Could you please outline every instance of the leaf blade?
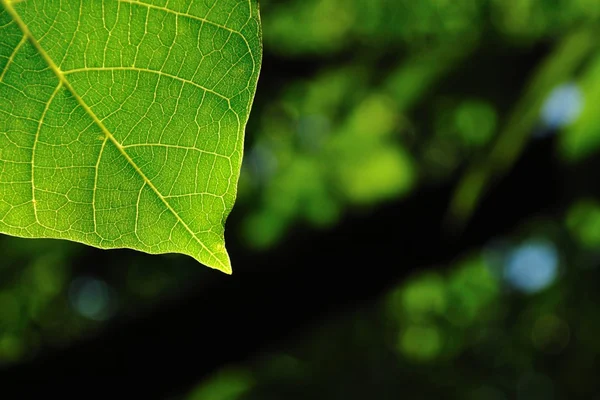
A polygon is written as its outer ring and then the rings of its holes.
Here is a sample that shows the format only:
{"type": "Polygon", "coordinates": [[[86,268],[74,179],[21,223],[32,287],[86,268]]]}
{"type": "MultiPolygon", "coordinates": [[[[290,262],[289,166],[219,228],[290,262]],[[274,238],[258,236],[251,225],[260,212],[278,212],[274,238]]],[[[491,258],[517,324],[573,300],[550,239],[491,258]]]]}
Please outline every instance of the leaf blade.
{"type": "MultiPolygon", "coordinates": [[[[10,143],[11,127],[29,119],[38,122],[32,144],[21,146],[26,150],[31,148],[31,200],[24,194],[0,197],[10,208],[0,206],[0,230],[9,234],[28,237],[52,237],[73,240],[103,248],[127,247],[151,253],[178,252],[191,255],[203,264],[231,273],[231,265],[224,245],[223,224],[234,203],[243,147],[243,133],[251,105],[260,66],[260,31],[256,3],[249,1],[216,0],[203,17],[198,15],[202,3],[189,2],[186,12],[179,10],[186,2],[174,3],[170,8],[135,0],[112,0],[80,2],[76,20],[72,3],[66,3],[66,11],[60,1],[47,3],[55,6],[53,10],[39,10],[32,0],[19,3],[19,12],[6,0],[2,0],[3,9],[27,39],[25,44],[22,37],[2,68],[2,75],[15,75],[21,63],[44,78],[27,76],[20,86],[12,86],[21,96],[12,101],[17,107],[37,100],[37,114],[30,118],[4,110],[5,120],[0,120],[0,135],[10,143]],[[92,42],[89,37],[99,26],[98,15],[105,31],[92,42]],[[74,29],[69,36],[56,27],[57,20],[74,29]],[[51,24],[38,16],[42,12],[55,16],[51,24]],[[240,23],[239,16],[247,5],[247,17],[245,23],[240,23]],[[39,98],[31,99],[28,92],[37,92],[39,98]],[[18,59],[20,54],[30,61],[18,59]],[[162,47],[154,52],[158,42],[162,47]]],[[[24,161],[26,156],[15,156],[16,150],[9,145],[0,154],[0,166],[5,167],[11,156],[24,161]]],[[[0,174],[0,193],[9,191],[14,175],[0,174]]],[[[0,79],[0,97],[10,98],[1,90],[11,85],[0,79]]],[[[26,137],[27,130],[16,129],[14,136],[26,137]]]]}

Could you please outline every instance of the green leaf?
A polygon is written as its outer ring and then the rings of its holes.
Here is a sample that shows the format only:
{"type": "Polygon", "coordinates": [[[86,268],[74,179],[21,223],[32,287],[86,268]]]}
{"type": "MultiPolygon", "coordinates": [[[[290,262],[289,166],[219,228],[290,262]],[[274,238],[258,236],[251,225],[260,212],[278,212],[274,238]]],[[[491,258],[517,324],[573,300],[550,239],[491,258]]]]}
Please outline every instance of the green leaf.
{"type": "Polygon", "coordinates": [[[150,253],[185,253],[208,266],[231,274],[230,260],[224,245],[224,222],[234,203],[243,150],[243,136],[256,87],[261,61],[260,24],[256,0],[0,0],[0,232],[19,237],[68,239],[101,248],[131,248],[150,253]]]}

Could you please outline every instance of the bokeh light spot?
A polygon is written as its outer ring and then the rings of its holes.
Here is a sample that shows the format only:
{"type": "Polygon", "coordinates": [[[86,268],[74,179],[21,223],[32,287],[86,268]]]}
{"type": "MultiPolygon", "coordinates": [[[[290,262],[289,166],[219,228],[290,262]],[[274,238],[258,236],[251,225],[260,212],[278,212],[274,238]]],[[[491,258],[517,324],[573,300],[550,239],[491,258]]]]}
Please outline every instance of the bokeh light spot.
{"type": "Polygon", "coordinates": [[[437,274],[429,274],[423,276],[407,285],[402,293],[402,305],[404,310],[411,316],[416,317],[428,314],[442,314],[446,308],[446,296],[443,278],[437,274]]]}
{"type": "Polygon", "coordinates": [[[547,287],[553,283],[557,276],[558,272],[558,254],[556,248],[552,243],[543,241],[530,241],[514,249],[508,256],[504,271],[504,277],[509,285],[518,290],[527,293],[535,293],[547,287]]]}
{"type": "Polygon", "coordinates": [[[407,357],[415,361],[422,362],[430,361],[436,358],[442,349],[442,336],[438,329],[434,326],[425,326],[413,325],[408,327],[405,331],[400,333],[399,342],[399,350],[407,357]]]}
{"type": "Polygon", "coordinates": [[[583,97],[579,88],[575,83],[568,83],[558,86],[552,90],[545,102],[542,108],[541,115],[542,121],[546,127],[553,129],[564,127],[574,122],[581,113],[583,106],[583,97]]]}
{"type": "Polygon", "coordinates": [[[70,286],[69,295],[70,302],[73,308],[81,315],[90,319],[100,321],[105,320],[111,317],[115,310],[116,301],[114,293],[107,283],[102,280],[90,277],[81,277],[74,280],[70,286]]]}

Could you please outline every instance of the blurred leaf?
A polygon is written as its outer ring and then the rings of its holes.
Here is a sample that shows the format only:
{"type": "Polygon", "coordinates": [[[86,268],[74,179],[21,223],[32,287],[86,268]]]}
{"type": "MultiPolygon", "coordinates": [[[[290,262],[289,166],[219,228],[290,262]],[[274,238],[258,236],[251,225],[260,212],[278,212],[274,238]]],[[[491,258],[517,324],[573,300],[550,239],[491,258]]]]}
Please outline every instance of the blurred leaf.
{"type": "Polygon", "coordinates": [[[489,306],[499,297],[500,285],[497,278],[493,276],[488,266],[481,257],[476,257],[465,260],[452,274],[448,285],[449,299],[450,306],[447,316],[450,321],[458,325],[469,325],[486,311],[490,312],[489,306]]]}
{"type": "Polygon", "coordinates": [[[442,78],[462,61],[473,51],[477,41],[472,36],[460,42],[445,46],[430,48],[416,52],[398,66],[390,75],[385,83],[386,91],[397,103],[400,110],[406,111],[417,104],[442,78]]]}
{"type": "Polygon", "coordinates": [[[388,306],[392,314],[397,318],[403,318],[405,315],[413,321],[421,321],[431,316],[441,315],[445,312],[447,305],[446,283],[442,277],[435,273],[426,273],[414,278],[401,287],[392,292],[388,306]]]}
{"type": "Polygon", "coordinates": [[[392,134],[398,124],[395,102],[390,98],[379,95],[373,95],[361,101],[353,111],[339,135],[333,138],[330,142],[332,157],[336,162],[335,170],[341,190],[351,202],[360,204],[371,203],[395,197],[406,192],[412,188],[415,174],[413,162],[409,155],[391,140],[392,134]]]}
{"type": "Polygon", "coordinates": [[[24,350],[23,342],[17,337],[13,335],[0,335],[0,366],[3,362],[10,361],[15,361],[21,357],[24,350]]]}
{"type": "Polygon", "coordinates": [[[456,111],[454,123],[459,135],[467,147],[480,147],[488,143],[495,131],[497,123],[497,116],[494,108],[488,103],[482,101],[472,100],[467,100],[461,104],[456,111]]]}
{"type": "Polygon", "coordinates": [[[251,389],[254,384],[254,380],[249,372],[244,370],[235,370],[231,369],[219,372],[196,389],[185,399],[188,400],[234,400],[238,399],[245,393],[251,389]]]}
{"type": "Polygon", "coordinates": [[[407,329],[400,334],[398,346],[402,354],[415,361],[425,362],[433,360],[439,354],[443,347],[442,335],[438,328],[433,326],[410,325],[407,329]]]}
{"type": "Polygon", "coordinates": [[[570,208],[566,219],[566,223],[571,233],[584,247],[592,249],[600,248],[600,205],[596,200],[580,200],[570,208]]]}
{"type": "Polygon", "coordinates": [[[244,130],[255,91],[261,60],[260,28],[256,1],[204,3],[171,2],[165,7],[138,0],[70,2],[0,1],[0,231],[20,237],[49,237],[73,240],[101,248],[131,248],[151,253],[182,252],[209,266],[230,274],[230,261],[224,246],[224,221],[233,206],[242,155],[244,130]]]}

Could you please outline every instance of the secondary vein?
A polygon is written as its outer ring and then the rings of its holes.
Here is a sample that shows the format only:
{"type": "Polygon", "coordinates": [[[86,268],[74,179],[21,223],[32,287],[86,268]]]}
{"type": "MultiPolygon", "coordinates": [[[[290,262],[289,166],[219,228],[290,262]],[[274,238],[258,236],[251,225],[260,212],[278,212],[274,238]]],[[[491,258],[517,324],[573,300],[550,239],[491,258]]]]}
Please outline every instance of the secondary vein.
{"type": "Polygon", "coordinates": [[[20,50],[26,41],[27,37],[25,33],[16,47],[15,47],[6,64],[1,74],[0,75],[0,82],[2,82],[8,70],[13,62],[16,55],[20,50]]]}

